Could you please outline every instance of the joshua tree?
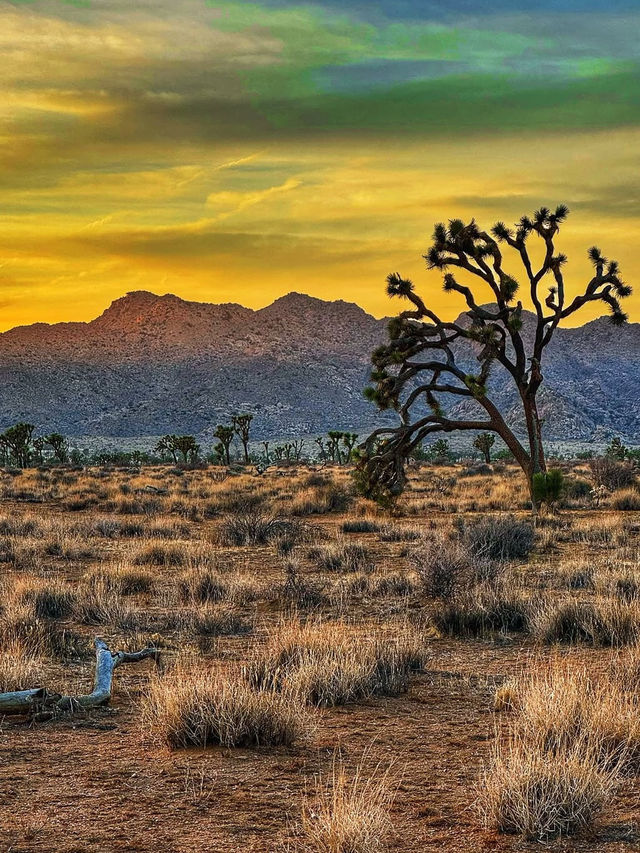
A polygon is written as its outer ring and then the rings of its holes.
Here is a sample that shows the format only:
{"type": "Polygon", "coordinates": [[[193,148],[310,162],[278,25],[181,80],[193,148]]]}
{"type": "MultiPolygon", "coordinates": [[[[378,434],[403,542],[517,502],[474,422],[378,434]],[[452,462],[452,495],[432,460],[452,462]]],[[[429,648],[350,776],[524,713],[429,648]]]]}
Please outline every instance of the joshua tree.
{"type": "Polygon", "coordinates": [[[251,423],[254,416],[245,412],[244,414],[237,414],[232,416],[232,426],[237,436],[239,437],[243,447],[244,457],[245,464],[249,464],[249,444],[251,423]]]}
{"type": "Polygon", "coordinates": [[[265,463],[268,465],[270,461],[270,455],[269,451],[270,443],[267,439],[261,443],[263,444],[262,445],[264,450],[264,455],[265,463]]]}
{"type": "Polygon", "coordinates": [[[319,460],[325,460],[327,456],[327,450],[325,446],[325,442],[324,437],[320,436],[315,438],[314,441],[319,447],[319,460]]]}
{"type": "Polygon", "coordinates": [[[182,436],[174,436],[175,440],[175,448],[181,455],[184,463],[194,463],[197,459],[200,450],[200,446],[192,435],[184,435],[182,436]]]}
{"type": "Polygon", "coordinates": [[[533,476],[546,471],[542,437],[542,420],[538,412],[537,393],[543,381],[542,356],[560,322],[573,315],[587,303],[602,302],[610,309],[612,322],[619,325],[627,321],[618,301],[632,290],[621,281],[617,262],[607,260],[595,246],[587,252],[595,270],[581,293],[570,301],[566,298],[563,269],[567,256],[556,252],[555,239],[569,209],[562,204],[553,212],[543,207],[531,217],[523,216],[513,230],[499,221],[489,233],[480,229],[473,219],[468,225],[457,219],[434,227],[433,244],[425,256],[428,268],[444,271],[444,290],[462,295],[467,305],[466,317],[458,323],[442,320],[415,292],[413,283],[395,272],[387,277],[388,295],[406,298],[413,306],[389,323],[389,342],[373,352],[373,385],[366,394],[383,409],[396,408],[400,417],[400,426],[376,430],[361,448],[360,483],[369,495],[383,497],[400,493],[405,483],[404,462],[413,448],[429,434],[462,430],[490,431],[500,436],[525,472],[534,509],[533,476]],[[491,398],[488,383],[490,371],[496,364],[507,373],[518,393],[529,445],[525,448],[491,398]],[[518,281],[504,269],[501,243],[516,251],[524,269],[527,289],[534,312],[532,328],[523,331],[523,304],[516,300],[518,281]],[[471,404],[475,414],[447,415],[442,404],[442,395],[471,404]],[[452,267],[490,292],[493,303],[485,306],[468,285],[455,278],[452,267]],[[544,257],[538,269],[528,249],[532,235],[539,239],[544,257]],[[478,368],[471,373],[462,362],[474,354],[478,368]],[[552,280],[545,298],[540,293],[547,276],[552,280]]]}
{"type": "Polygon", "coordinates": [[[163,457],[167,454],[170,454],[175,464],[177,464],[177,449],[176,442],[178,437],[173,434],[163,436],[157,443],[154,450],[163,457]]]}
{"type": "Polygon", "coordinates": [[[10,452],[16,465],[21,468],[25,468],[29,466],[31,458],[32,446],[32,438],[35,427],[33,424],[20,422],[15,425],[7,429],[0,437],[0,441],[10,452]]]}
{"type": "Polygon", "coordinates": [[[491,449],[495,442],[495,435],[486,432],[482,432],[476,437],[473,443],[474,447],[478,449],[483,455],[486,463],[490,465],[491,459],[491,449]]]}
{"type": "Polygon", "coordinates": [[[216,448],[222,460],[227,466],[231,464],[230,453],[230,448],[234,437],[235,431],[233,426],[218,425],[213,435],[219,442],[220,449],[216,448]]]}
{"type": "Polygon", "coordinates": [[[182,455],[182,460],[185,464],[196,460],[201,447],[196,441],[194,436],[188,435],[179,436],[174,434],[162,436],[154,450],[162,455],[169,454],[177,465],[178,459],[178,454],[182,455]]]}
{"type": "Polygon", "coordinates": [[[44,437],[44,443],[50,447],[53,453],[55,460],[62,464],[66,463],[68,461],[69,453],[68,443],[62,434],[54,432],[44,437]]]}
{"type": "Polygon", "coordinates": [[[357,433],[344,432],[342,435],[342,440],[343,444],[346,449],[345,462],[349,462],[351,458],[353,450],[355,446],[358,439],[357,433]]]}

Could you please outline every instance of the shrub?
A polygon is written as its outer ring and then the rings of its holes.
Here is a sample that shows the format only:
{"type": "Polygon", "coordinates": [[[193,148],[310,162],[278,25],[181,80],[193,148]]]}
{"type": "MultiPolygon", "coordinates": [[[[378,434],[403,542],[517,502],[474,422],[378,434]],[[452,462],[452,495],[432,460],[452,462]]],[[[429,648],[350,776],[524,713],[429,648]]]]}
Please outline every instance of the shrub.
{"type": "Polygon", "coordinates": [[[481,804],[487,825],[497,828],[500,832],[518,834],[529,840],[544,840],[555,837],[572,835],[589,826],[610,800],[618,784],[617,773],[612,769],[602,769],[588,752],[578,749],[562,755],[561,759],[552,753],[543,751],[523,737],[513,736],[507,745],[498,747],[491,766],[483,780],[480,792],[481,804]]]}
{"type": "Polygon", "coordinates": [[[470,556],[467,550],[458,543],[442,538],[426,543],[424,548],[411,554],[412,560],[425,592],[429,597],[450,600],[462,586],[466,586],[470,584],[473,571],[470,556]]]}
{"type": "Polygon", "coordinates": [[[640,511],[640,492],[633,488],[617,491],[611,496],[610,503],[611,508],[620,511],[640,511]]]}
{"type": "Polygon", "coordinates": [[[445,602],[431,613],[430,620],[433,627],[441,633],[456,636],[481,636],[490,633],[528,632],[530,623],[530,604],[516,593],[508,595],[499,591],[483,588],[479,588],[467,592],[454,599],[445,602]]]}
{"type": "Polygon", "coordinates": [[[194,601],[200,603],[217,602],[229,597],[229,586],[218,573],[204,568],[194,569],[182,576],[179,583],[181,598],[186,602],[194,601]]]}
{"type": "Polygon", "coordinates": [[[41,686],[44,675],[44,666],[42,660],[18,639],[13,639],[3,645],[0,655],[0,692],[9,692],[33,688],[41,686]]]}
{"type": "Polygon", "coordinates": [[[245,634],[251,631],[251,626],[244,617],[227,606],[220,606],[214,607],[206,606],[198,609],[192,614],[191,629],[194,634],[203,637],[215,637],[229,635],[245,634]]]}
{"type": "Polygon", "coordinates": [[[603,486],[611,491],[629,488],[636,484],[636,471],[634,465],[629,462],[617,461],[610,457],[602,457],[591,461],[590,466],[593,478],[597,486],[603,486]]]}
{"type": "Polygon", "coordinates": [[[285,538],[290,541],[298,542],[304,540],[309,534],[309,530],[301,523],[294,520],[263,516],[257,513],[245,513],[226,517],[222,522],[218,532],[218,539],[220,544],[230,546],[251,546],[265,545],[285,538]]]}
{"type": "Polygon", "coordinates": [[[380,527],[379,523],[370,519],[362,518],[364,519],[354,519],[343,522],[341,528],[343,533],[375,533],[380,531],[380,527]]]}
{"type": "Polygon", "coordinates": [[[192,663],[179,663],[175,669],[162,676],[157,676],[151,681],[147,695],[142,699],[142,725],[152,739],[174,748],[203,747],[218,745],[229,747],[290,746],[304,735],[309,725],[309,719],[303,705],[292,695],[271,690],[254,690],[243,680],[232,679],[199,667],[192,663]]]}
{"type": "Polygon", "coordinates": [[[33,591],[33,603],[35,616],[40,619],[66,619],[72,614],[76,600],[75,594],[66,586],[62,584],[47,584],[33,591]]]}
{"type": "Polygon", "coordinates": [[[374,567],[370,551],[358,543],[345,544],[340,542],[335,544],[329,544],[316,547],[309,550],[308,557],[320,570],[328,572],[343,572],[372,571],[374,567]]]}
{"type": "Polygon", "coordinates": [[[493,561],[506,561],[523,559],[527,558],[533,548],[535,535],[533,527],[529,522],[520,521],[510,516],[483,517],[475,521],[462,525],[462,540],[473,556],[493,561]]]}
{"type": "Polygon", "coordinates": [[[532,616],[532,629],[535,636],[543,643],[576,643],[583,642],[598,646],[616,646],[636,643],[640,636],[640,609],[636,602],[628,603],[613,599],[602,599],[596,602],[573,601],[546,603],[538,607],[532,616]]]}
{"type": "Polygon", "coordinates": [[[264,646],[256,651],[247,669],[247,677],[250,683],[259,688],[272,688],[296,694],[309,703],[320,706],[333,706],[361,700],[371,695],[397,695],[407,690],[409,673],[422,666],[425,654],[421,641],[408,631],[400,631],[393,635],[377,632],[370,636],[355,631],[342,623],[319,623],[303,625],[296,621],[283,624],[269,635],[264,646]]]}
{"type": "Polygon", "coordinates": [[[400,526],[389,524],[383,526],[380,532],[379,540],[383,542],[403,542],[419,540],[422,536],[421,531],[416,528],[400,526]]]}
{"type": "Polygon", "coordinates": [[[554,504],[558,503],[563,494],[564,488],[564,475],[560,469],[551,469],[546,472],[538,472],[533,475],[533,495],[536,503],[541,503],[554,504]]]}
{"type": "Polygon", "coordinates": [[[183,566],[188,562],[188,552],[185,547],[177,545],[171,545],[151,544],[140,549],[134,556],[132,562],[136,565],[148,565],[168,567],[183,566]]]}

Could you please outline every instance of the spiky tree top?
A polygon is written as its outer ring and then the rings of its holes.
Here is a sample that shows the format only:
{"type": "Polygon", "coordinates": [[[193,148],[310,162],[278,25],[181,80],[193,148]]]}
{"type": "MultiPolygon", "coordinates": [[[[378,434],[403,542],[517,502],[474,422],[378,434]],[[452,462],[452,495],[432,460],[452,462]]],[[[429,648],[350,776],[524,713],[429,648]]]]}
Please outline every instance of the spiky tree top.
{"type": "Polygon", "coordinates": [[[553,211],[543,206],[530,217],[525,216],[511,229],[500,221],[488,232],[480,229],[474,220],[467,224],[457,219],[435,226],[432,245],[424,256],[429,268],[443,271],[444,291],[460,293],[466,302],[469,324],[444,321],[421,300],[411,281],[394,272],[387,277],[387,294],[405,298],[414,306],[389,322],[389,342],[373,352],[372,386],[365,393],[383,409],[395,408],[400,416],[400,427],[375,431],[362,448],[364,468],[371,493],[400,492],[404,483],[404,459],[425,437],[434,432],[460,430],[489,430],[500,434],[525,470],[530,464],[539,423],[529,424],[531,448],[527,453],[487,395],[487,381],[494,363],[498,363],[510,374],[518,388],[528,416],[534,410],[536,393],[542,381],[541,364],[543,352],[559,323],[590,302],[605,302],[616,325],[627,321],[618,301],[632,292],[620,276],[617,262],[606,259],[596,246],[588,251],[594,270],[582,293],[567,303],[563,273],[567,257],[555,250],[555,239],[569,211],[563,204],[553,211]],[[501,244],[515,249],[521,259],[536,319],[534,344],[527,346],[521,334],[523,303],[516,299],[520,286],[516,278],[504,269],[501,244]],[[439,398],[444,394],[475,399],[485,410],[487,419],[458,420],[446,417],[439,398]],[[476,351],[478,370],[470,374],[455,361],[458,341],[471,341],[476,351]],[[470,287],[456,279],[456,269],[478,280],[492,292],[492,305],[479,305],[470,287]],[[544,256],[537,270],[528,250],[532,235],[541,240],[544,256]],[[412,408],[419,402],[427,402],[430,413],[412,423],[412,408]],[[550,277],[545,299],[539,293],[550,277]]]}

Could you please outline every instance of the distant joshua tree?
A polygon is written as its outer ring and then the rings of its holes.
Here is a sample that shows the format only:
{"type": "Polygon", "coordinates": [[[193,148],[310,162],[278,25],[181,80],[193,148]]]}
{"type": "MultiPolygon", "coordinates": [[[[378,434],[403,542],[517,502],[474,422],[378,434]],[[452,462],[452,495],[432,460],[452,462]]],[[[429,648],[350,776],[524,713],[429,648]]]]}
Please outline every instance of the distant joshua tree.
{"type": "Polygon", "coordinates": [[[15,464],[21,468],[28,468],[31,461],[32,447],[32,438],[36,427],[32,424],[20,422],[9,428],[0,436],[0,443],[10,454],[15,464]]]}
{"type": "Polygon", "coordinates": [[[230,452],[231,444],[235,434],[235,430],[233,426],[218,425],[214,432],[214,438],[218,439],[219,444],[214,449],[220,458],[222,462],[228,466],[231,464],[230,452]]]}
{"type": "Polygon", "coordinates": [[[170,434],[162,437],[156,445],[155,452],[160,453],[162,455],[169,454],[177,465],[179,454],[182,458],[183,463],[192,463],[196,461],[200,450],[200,446],[196,441],[194,436],[188,435],[179,436],[174,434],[170,434]]]}
{"type": "Polygon", "coordinates": [[[253,419],[253,414],[244,413],[238,414],[232,416],[232,426],[235,433],[240,439],[243,447],[244,459],[244,464],[249,464],[249,446],[251,423],[253,419]]]}
{"type": "Polygon", "coordinates": [[[483,455],[486,463],[490,465],[491,459],[491,449],[495,442],[495,435],[485,432],[479,434],[475,439],[473,443],[474,447],[479,450],[483,455]]]}
{"type": "Polygon", "coordinates": [[[587,252],[595,270],[581,293],[568,302],[563,275],[566,255],[556,252],[555,239],[569,209],[562,204],[553,212],[544,206],[531,217],[523,216],[513,230],[500,221],[488,232],[481,230],[473,219],[468,225],[456,219],[435,226],[432,245],[425,256],[428,268],[444,271],[444,290],[462,295],[467,305],[466,317],[460,322],[443,321],[415,292],[413,283],[396,272],[387,277],[388,295],[406,298],[413,306],[389,322],[389,342],[373,352],[373,385],[366,393],[382,409],[396,408],[401,419],[398,427],[377,429],[361,447],[359,481],[366,494],[381,498],[399,494],[405,485],[404,462],[415,446],[431,433],[464,430],[488,431],[501,437],[525,473],[534,510],[537,506],[533,486],[535,474],[547,472],[537,394],[543,380],[542,357],[558,325],[589,303],[603,302],[610,310],[612,320],[617,326],[627,321],[618,301],[632,291],[621,279],[617,262],[607,260],[596,246],[587,252]],[[509,376],[519,395],[529,446],[523,446],[490,396],[487,381],[496,362],[509,376]],[[522,264],[535,319],[531,335],[522,335],[522,301],[514,301],[520,285],[503,267],[501,243],[516,251],[522,264]],[[484,306],[467,285],[458,281],[450,269],[455,267],[490,291],[494,304],[484,306]],[[441,401],[442,396],[472,403],[476,414],[456,417],[446,414],[441,401]],[[534,234],[540,241],[544,256],[538,269],[529,252],[529,239],[534,234]],[[479,368],[471,373],[461,365],[461,359],[474,353],[479,368]],[[539,293],[549,276],[552,281],[545,298],[539,293]]]}
{"type": "Polygon", "coordinates": [[[54,432],[44,437],[43,442],[50,447],[56,461],[62,464],[66,463],[69,458],[69,447],[66,439],[62,434],[54,432]]]}

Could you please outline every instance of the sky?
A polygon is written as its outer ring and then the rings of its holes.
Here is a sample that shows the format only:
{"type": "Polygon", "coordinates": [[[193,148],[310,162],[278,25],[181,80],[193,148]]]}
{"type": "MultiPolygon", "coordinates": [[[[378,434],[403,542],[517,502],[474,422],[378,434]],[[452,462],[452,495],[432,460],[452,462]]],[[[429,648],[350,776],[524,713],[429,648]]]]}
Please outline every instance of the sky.
{"type": "MultiPolygon", "coordinates": [[[[435,222],[457,217],[489,226],[498,219],[511,223],[542,205],[568,204],[572,212],[558,243],[569,256],[566,278],[574,291],[589,278],[586,249],[594,244],[619,261],[626,281],[633,285],[640,274],[640,3],[628,0],[380,0],[220,2],[216,0],[0,0],[0,329],[37,321],[90,320],[126,291],[147,290],[205,302],[237,302],[256,309],[293,290],[326,299],[352,300],[379,317],[399,309],[386,298],[384,278],[392,270],[412,278],[430,306],[452,318],[461,308],[422,260],[435,222]]],[[[640,322],[640,288],[624,304],[632,319],[640,322]]],[[[516,259],[508,256],[516,278],[522,280],[516,259]]],[[[576,323],[593,318],[593,311],[576,316],[576,323]]]]}

